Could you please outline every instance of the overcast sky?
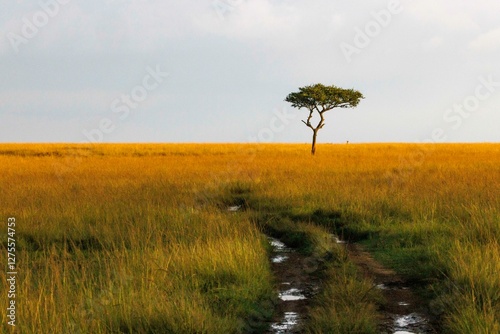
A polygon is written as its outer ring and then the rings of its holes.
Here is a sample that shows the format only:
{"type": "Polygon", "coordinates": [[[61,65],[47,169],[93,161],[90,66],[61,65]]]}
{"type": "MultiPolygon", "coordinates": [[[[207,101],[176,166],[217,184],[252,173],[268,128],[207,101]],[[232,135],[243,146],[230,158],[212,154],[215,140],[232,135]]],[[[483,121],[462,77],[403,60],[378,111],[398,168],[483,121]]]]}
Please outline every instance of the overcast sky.
{"type": "Polygon", "coordinates": [[[160,0],[19,0],[2,2],[0,20],[0,142],[310,142],[311,131],[300,121],[306,117],[306,110],[296,110],[283,101],[287,94],[305,85],[320,83],[360,90],[365,97],[356,109],[331,110],[326,117],[326,125],[317,138],[320,143],[363,142],[500,142],[500,0],[341,1],[323,0],[186,0],[182,1],[160,0]]]}

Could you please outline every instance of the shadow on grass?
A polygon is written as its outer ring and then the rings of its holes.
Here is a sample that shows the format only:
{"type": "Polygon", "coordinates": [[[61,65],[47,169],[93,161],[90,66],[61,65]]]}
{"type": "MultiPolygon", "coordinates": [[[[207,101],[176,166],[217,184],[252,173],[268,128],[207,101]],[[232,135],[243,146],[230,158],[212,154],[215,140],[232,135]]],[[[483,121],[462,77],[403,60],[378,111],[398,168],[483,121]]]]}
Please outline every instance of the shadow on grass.
{"type": "Polygon", "coordinates": [[[361,243],[367,247],[385,264],[393,268],[406,279],[413,284],[426,286],[443,276],[440,265],[436,264],[432,251],[428,249],[427,240],[421,236],[404,232],[398,224],[385,223],[384,219],[391,216],[395,222],[412,221],[407,217],[408,213],[391,208],[390,212],[382,205],[378,205],[381,218],[368,212],[364,215],[345,208],[336,209],[314,208],[309,210],[291,205],[269,197],[259,197],[250,185],[237,183],[226,188],[223,193],[224,205],[240,205],[252,214],[252,218],[262,231],[266,234],[279,239],[289,246],[296,248],[303,253],[310,254],[314,246],[307,233],[296,227],[303,223],[317,225],[336,235],[340,239],[349,243],[361,243]],[[382,228],[381,224],[387,224],[382,228]]]}
{"type": "MultiPolygon", "coordinates": [[[[49,238],[39,237],[28,234],[19,233],[17,237],[17,251],[24,251],[33,252],[53,249],[60,250],[64,250],[69,253],[73,253],[79,251],[85,252],[96,251],[100,251],[104,249],[102,242],[97,238],[93,236],[86,236],[78,238],[68,238],[64,237],[60,238],[49,238]]],[[[2,243],[2,246],[6,247],[6,243],[2,243]]]]}
{"type": "MultiPolygon", "coordinates": [[[[338,246],[333,242],[332,233],[350,242],[362,240],[370,237],[370,233],[360,230],[363,226],[362,217],[350,212],[332,209],[314,208],[295,207],[289,203],[266,197],[259,196],[257,191],[252,191],[251,187],[236,184],[228,187],[222,195],[225,206],[244,205],[248,215],[265,234],[278,239],[289,247],[296,249],[308,262],[305,270],[307,274],[299,280],[319,279],[318,292],[308,302],[302,325],[306,333],[375,333],[377,324],[376,302],[379,297],[377,291],[373,290],[370,282],[359,279],[357,271],[349,262],[344,248],[338,246]]],[[[305,265],[299,261],[292,266],[305,265]]],[[[290,273],[285,272],[286,277],[290,277],[290,273]]]]}
{"type": "Polygon", "coordinates": [[[258,225],[266,234],[281,239],[291,247],[302,248],[307,247],[307,242],[304,238],[304,234],[294,231],[289,231],[293,224],[304,223],[311,223],[323,227],[343,240],[350,242],[356,242],[372,238],[376,232],[362,229],[361,224],[363,217],[356,213],[343,210],[327,210],[320,208],[306,212],[297,213],[298,209],[287,203],[283,203],[273,198],[258,197],[249,185],[241,183],[235,183],[225,188],[219,200],[223,209],[233,206],[239,206],[243,210],[251,210],[254,215],[255,221],[258,225]]]}

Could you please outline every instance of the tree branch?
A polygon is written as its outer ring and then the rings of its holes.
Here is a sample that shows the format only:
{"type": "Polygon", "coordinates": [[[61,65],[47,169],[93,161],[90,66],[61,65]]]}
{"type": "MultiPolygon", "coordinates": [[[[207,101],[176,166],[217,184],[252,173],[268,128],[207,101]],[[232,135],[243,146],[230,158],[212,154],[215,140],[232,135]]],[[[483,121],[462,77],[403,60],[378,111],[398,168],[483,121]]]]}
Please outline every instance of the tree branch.
{"type": "Polygon", "coordinates": [[[324,117],[323,113],[326,111],[321,111],[323,112],[319,112],[320,118],[320,120],[315,130],[319,130],[319,129],[323,128],[324,124],[324,117]]]}
{"type": "Polygon", "coordinates": [[[313,128],[311,124],[311,120],[313,113],[314,109],[311,108],[310,111],[309,115],[307,119],[307,121],[302,120],[303,123],[307,126],[313,129],[313,128]]]}
{"type": "Polygon", "coordinates": [[[319,129],[322,129],[325,125],[324,113],[335,108],[353,108],[357,106],[360,100],[365,97],[360,92],[353,89],[343,89],[334,85],[326,86],[321,84],[309,85],[311,86],[300,87],[298,92],[291,93],[286,97],[285,101],[292,103],[292,106],[300,109],[305,108],[309,109],[309,114],[306,120],[301,120],[305,125],[313,130],[312,154],[315,153],[316,136],[319,129]],[[311,124],[314,112],[318,112],[320,119],[318,123],[314,126],[311,124]]]}

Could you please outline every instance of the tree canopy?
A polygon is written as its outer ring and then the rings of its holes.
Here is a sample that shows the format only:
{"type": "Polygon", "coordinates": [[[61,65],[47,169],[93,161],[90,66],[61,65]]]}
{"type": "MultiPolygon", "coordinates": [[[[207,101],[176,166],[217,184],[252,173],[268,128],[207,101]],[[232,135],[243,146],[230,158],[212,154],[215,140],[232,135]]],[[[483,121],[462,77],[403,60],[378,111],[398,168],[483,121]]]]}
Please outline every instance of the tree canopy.
{"type": "Polygon", "coordinates": [[[293,107],[300,109],[305,108],[309,110],[309,115],[306,121],[301,121],[307,126],[313,130],[313,140],[311,153],[315,155],[315,148],[317,133],[325,124],[324,121],[324,113],[335,108],[355,108],[364,97],[360,92],[353,89],[344,89],[333,85],[327,86],[318,83],[318,84],[301,87],[298,92],[291,93],[286,97],[285,101],[291,103],[293,107]],[[316,126],[310,123],[315,111],[319,114],[320,120],[316,126]]]}
{"type": "Polygon", "coordinates": [[[355,107],[359,104],[360,100],[364,98],[360,92],[353,89],[344,89],[333,85],[331,86],[326,86],[322,84],[316,84],[299,88],[299,92],[291,93],[288,95],[285,101],[292,103],[292,106],[298,108],[306,108],[310,110],[317,110],[318,112],[322,112],[330,110],[334,108],[350,108],[355,107]]]}

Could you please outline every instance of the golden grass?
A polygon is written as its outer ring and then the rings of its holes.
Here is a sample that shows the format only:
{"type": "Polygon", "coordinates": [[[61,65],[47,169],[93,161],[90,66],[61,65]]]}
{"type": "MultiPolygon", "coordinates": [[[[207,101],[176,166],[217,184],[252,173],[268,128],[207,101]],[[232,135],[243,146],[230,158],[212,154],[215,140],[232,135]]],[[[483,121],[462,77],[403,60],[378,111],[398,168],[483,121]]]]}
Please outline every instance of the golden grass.
{"type": "MultiPolygon", "coordinates": [[[[244,331],[247,314],[261,312],[259,302],[271,296],[272,281],[262,235],[248,216],[226,213],[220,202],[229,187],[240,183],[250,186],[255,208],[267,205],[320,225],[366,241],[380,257],[408,275],[426,274],[439,295],[436,308],[442,311],[447,327],[458,333],[493,333],[498,330],[500,316],[499,281],[493,277],[500,272],[500,255],[497,250],[500,233],[500,144],[453,144],[429,145],[407,144],[319,145],[317,155],[311,158],[308,145],[264,145],[132,144],[128,145],[4,144],[0,146],[0,217],[17,217],[19,328],[21,333],[114,332],[154,332],[160,330],[182,333],[199,332],[211,333],[244,331]],[[318,210],[340,216],[340,222],[318,221],[318,210]]],[[[6,252],[2,251],[0,261],[6,264],[6,252]]],[[[5,280],[5,272],[0,272],[0,280],[5,280]]]]}

